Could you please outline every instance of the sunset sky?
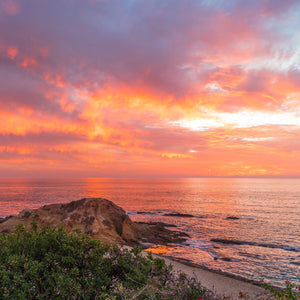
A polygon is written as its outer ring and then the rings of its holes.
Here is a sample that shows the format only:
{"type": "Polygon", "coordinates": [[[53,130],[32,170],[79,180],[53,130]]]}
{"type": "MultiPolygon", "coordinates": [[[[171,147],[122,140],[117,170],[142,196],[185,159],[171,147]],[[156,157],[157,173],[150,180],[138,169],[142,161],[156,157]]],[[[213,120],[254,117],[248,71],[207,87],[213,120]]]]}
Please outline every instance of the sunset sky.
{"type": "Polygon", "coordinates": [[[300,0],[282,0],[55,0],[0,0],[0,177],[102,177],[241,176],[300,176],[300,0]]]}

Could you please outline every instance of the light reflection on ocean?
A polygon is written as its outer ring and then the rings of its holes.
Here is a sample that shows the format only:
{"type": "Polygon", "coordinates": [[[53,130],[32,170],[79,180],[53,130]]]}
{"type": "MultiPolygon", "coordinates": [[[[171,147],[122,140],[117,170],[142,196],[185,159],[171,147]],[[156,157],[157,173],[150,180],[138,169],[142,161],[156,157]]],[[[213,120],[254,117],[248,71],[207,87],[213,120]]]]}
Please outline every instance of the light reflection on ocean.
{"type": "Polygon", "coordinates": [[[160,221],[177,225],[179,229],[189,233],[191,237],[185,245],[173,245],[166,250],[166,255],[184,258],[207,267],[256,280],[263,277],[274,284],[281,285],[286,280],[291,280],[297,283],[300,277],[300,245],[300,179],[224,178],[185,178],[183,179],[5,179],[0,179],[0,216],[15,214],[25,208],[37,208],[46,204],[67,202],[85,197],[102,197],[113,201],[131,213],[130,217],[137,221],[160,221]],[[212,242],[211,239],[222,239],[241,244],[232,244],[212,242]],[[194,217],[172,215],[175,213],[191,215],[194,217]]]}

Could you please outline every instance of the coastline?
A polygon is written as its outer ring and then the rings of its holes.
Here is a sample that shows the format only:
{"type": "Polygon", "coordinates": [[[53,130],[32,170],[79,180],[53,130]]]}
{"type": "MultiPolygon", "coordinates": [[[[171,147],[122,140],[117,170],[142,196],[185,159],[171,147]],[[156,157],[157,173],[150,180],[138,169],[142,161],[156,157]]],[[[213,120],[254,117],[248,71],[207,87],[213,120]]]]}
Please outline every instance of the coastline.
{"type": "MultiPolygon", "coordinates": [[[[245,278],[229,274],[219,272],[205,268],[183,259],[179,259],[171,257],[153,253],[153,256],[164,259],[167,265],[172,265],[174,271],[178,273],[182,272],[191,277],[195,277],[214,299],[223,300],[237,300],[241,299],[256,300],[271,299],[269,292],[259,285],[259,283],[245,278]]],[[[148,251],[144,250],[145,254],[148,251]]]]}
{"type": "MultiPolygon", "coordinates": [[[[4,232],[10,232],[18,223],[27,224],[30,228],[32,220],[39,221],[41,226],[57,226],[63,225],[70,231],[77,229],[90,234],[92,238],[98,239],[111,244],[128,245],[137,243],[141,246],[151,245],[161,243],[159,239],[163,239],[167,243],[179,237],[178,235],[173,235],[176,231],[170,231],[164,228],[169,225],[161,222],[153,222],[149,224],[145,222],[133,222],[122,208],[116,205],[112,202],[103,198],[85,198],[67,203],[61,203],[45,205],[37,209],[25,209],[16,216],[10,216],[0,219],[1,226],[4,232]],[[165,235],[162,234],[165,229],[165,235]]],[[[203,287],[210,291],[209,296],[214,296],[208,299],[270,299],[270,295],[264,288],[260,287],[257,281],[251,280],[231,274],[225,273],[207,268],[182,258],[176,258],[153,252],[153,256],[161,258],[173,266],[173,270],[178,273],[182,272],[192,277],[196,277],[203,287]]],[[[149,248],[144,250],[145,255],[149,251],[153,251],[149,248]]]]}

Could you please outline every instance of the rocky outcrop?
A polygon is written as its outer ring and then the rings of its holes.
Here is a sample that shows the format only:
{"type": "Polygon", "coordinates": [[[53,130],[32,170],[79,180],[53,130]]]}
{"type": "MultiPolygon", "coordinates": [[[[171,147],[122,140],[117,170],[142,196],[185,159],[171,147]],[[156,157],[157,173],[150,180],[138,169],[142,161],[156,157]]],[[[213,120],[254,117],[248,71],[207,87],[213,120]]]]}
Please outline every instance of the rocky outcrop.
{"type": "Polygon", "coordinates": [[[145,247],[155,244],[163,244],[182,241],[186,239],[187,235],[180,232],[166,229],[162,224],[141,224],[133,222],[126,214],[124,210],[110,201],[102,198],[86,198],[79,200],[64,204],[56,204],[46,205],[38,209],[26,209],[19,213],[19,215],[10,217],[4,220],[0,224],[0,232],[13,232],[16,225],[22,224],[30,230],[32,221],[36,221],[39,228],[46,226],[52,226],[56,228],[62,224],[69,233],[75,229],[79,229],[84,233],[90,234],[93,238],[98,239],[106,243],[113,244],[113,243],[130,245],[139,244],[145,247]]]}

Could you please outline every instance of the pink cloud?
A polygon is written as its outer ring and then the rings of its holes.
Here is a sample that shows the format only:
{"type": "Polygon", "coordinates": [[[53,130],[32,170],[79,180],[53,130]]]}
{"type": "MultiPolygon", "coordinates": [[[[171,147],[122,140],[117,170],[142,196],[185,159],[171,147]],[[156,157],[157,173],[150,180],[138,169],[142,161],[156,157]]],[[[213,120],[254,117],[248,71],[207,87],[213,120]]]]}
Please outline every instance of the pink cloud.
{"type": "Polygon", "coordinates": [[[0,10],[2,7],[2,9],[6,14],[11,15],[13,16],[18,14],[20,11],[20,6],[16,1],[12,0],[1,0],[0,5],[0,10]]]}

